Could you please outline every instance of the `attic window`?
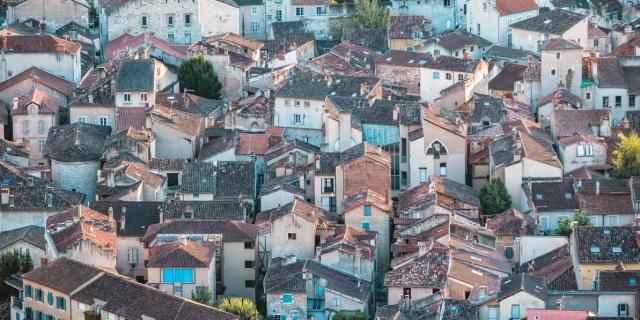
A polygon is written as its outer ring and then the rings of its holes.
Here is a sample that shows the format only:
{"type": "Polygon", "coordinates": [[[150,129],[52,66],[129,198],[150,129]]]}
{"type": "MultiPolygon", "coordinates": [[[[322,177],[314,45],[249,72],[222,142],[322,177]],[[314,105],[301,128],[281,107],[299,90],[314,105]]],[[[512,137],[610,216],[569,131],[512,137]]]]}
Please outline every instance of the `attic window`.
{"type": "Polygon", "coordinates": [[[543,195],[541,194],[536,194],[536,200],[542,200],[543,199],[543,195]]]}
{"type": "Polygon", "coordinates": [[[600,253],[600,247],[596,246],[592,246],[590,249],[590,252],[593,253],[600,253]]]}
{"type": "Polygon", "coordinates": [[[610,235],[610,230],[609,229],[605,229],[604,231],[603,229],[603,234],[606,235],[610,235]]]}
{"type": "Polygon", "coordinates": [[[546,20],[542,23],[547,24],[551,23],[551,20],[546,20]]]}
{"type": "Polygon", "coordinates": [[[628,280],[628,284],[631,285],[637,285],[637,279],[635,278],[629,278],[628,280]]]}
{"type": "Polygon", "coordinates": [[[386,58],[386,61],[391,61],[391,59],[393,58],[390,57],[386,58]]]}
{"type": "Polygon", "coordinates": [[[566,193],[565,194],[565,198],[568,199],[572,199],[572,194],[568,192],[566,193]]]}
{"type": "Polygon", "coordinates": [[[612,248],[612,252],[615,253],[622,253],[622,248],[619,246],[615,246],[613,247],[612,248]]]}

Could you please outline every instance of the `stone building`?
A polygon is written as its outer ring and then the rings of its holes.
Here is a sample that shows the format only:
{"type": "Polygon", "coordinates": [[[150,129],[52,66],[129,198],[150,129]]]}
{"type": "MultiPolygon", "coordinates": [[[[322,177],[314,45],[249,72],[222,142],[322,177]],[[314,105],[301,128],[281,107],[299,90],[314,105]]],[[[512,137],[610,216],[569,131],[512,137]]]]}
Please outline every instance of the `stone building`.
{"type": "Polygon", "coordinates": [[[11,23],[15,21],[24,21],[30,19],[45,21],[45,31],[52,32],[69,23],[74,22],[85,27],[89,27],[89,9],[91,5],[87,0],[70,1],[60,0],[48,0],[44,1],[36,0],[17,0],[8,2],[7,23],[11,23]]]}
{"type": "Polygon", "coordinates": [[[43,153],[49,128],[58,125],[59,119],[60,101],[52,95],[38,89],[35,89],[22,96],[14,98],[11,113],[13,124],[13,138],[15,142],[24,139],[28,145],[30,150],[30,162],[34,164],[43,163],[43,153]]]}
{"type": "Polygon", "coordinates": [[[90,201],[95,198],[97,180],[95,175],[100,167],[99,159],[104,152],[106,137],[111,133],[111,127],[88,124],[79,122],[69,125],[59,126],[50,128],[44,153],[51,161],[52,178],[54,186],[68,190],[81,192],[86,196],[85,201],[90,201]]]}

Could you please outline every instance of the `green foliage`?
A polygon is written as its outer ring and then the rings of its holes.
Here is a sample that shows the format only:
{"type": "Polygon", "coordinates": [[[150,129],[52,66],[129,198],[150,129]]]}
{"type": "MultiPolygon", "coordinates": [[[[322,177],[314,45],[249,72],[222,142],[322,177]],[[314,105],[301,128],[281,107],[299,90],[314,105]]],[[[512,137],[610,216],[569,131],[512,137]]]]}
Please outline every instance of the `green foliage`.
{"type": "Polygon", "coordinates": [[[220,93],[221,85],[213,68],[212,64],[201,55],[198,55],[183,62],[178,70],[178,79],[180,86],[180,91],[183,92],[187,89],[197,95],[207,98],[216,99],[220,98],[220,93]]]}
{"type": "Polygon", "coordinates": [[[260,317],[257,309],[254,303],[250,300],[245,298],[237,297],[225,297],[220,300],[217,305],[219,309],[239,316],[240,320],[256,320],[260,317]]]}
{"type": "Polygon", "coordinates": [[[478,194],[484,215],[495,215],[503,212],[511,207],[511,199],[502,180],[498,178],[493,178],[488,185],[482,187],[478,194]]]}
{"type": "Polygon", "coordinates": [[[195,290],[191,292],[191,300],[198,302],[203,304],[210,305],[213,299],[211,291],[205,286],[196,286],[195,290]]]}
{"type": "Polygon", "coordinates": [[[576,221],[578,226],[590,226],[591,222],[586,215],[582,210],[576,210],[572,220],[568,219],[560,219],[558,222],[558,227],[554,233],[555,235],[569,237],[572,231],[571,228],[571,222],[576,221]]]}
{"type": "Polygon", "coordinates": [[[387,28],[388,21],[389,17],[389,12],[387,8],[379,6],[379,5],[377,0],[355,0],[356,12],[354,19],[357,27],[366,28],[387,28]]]}
{"type": "Polygon", "coordinates": [[[626,179],[632,176],[640,175],[640,137],[634,133],[627,137],[623,136],[619,142],[618,142],[616,150],[613,151],[614,158],[613,163],[613,173],[616,178],[626,179]]]}
{"type": "Polygon", "coordinates": [[[348,313],[344,311],[340,311],[331,319],[336,320],[365,320],[366,318],[365,314],[362,312],[357,312],[353,313],[353,312],[348,313]]]}
{"type": "Polygon", "coordinates": [[[23,252],[20,250],[14,250],[0,255],[0,280],[4,280],[9,276],[13,274],[23,274],[33,269],[33,263],[31,258],[29,252],[23,252]]]}

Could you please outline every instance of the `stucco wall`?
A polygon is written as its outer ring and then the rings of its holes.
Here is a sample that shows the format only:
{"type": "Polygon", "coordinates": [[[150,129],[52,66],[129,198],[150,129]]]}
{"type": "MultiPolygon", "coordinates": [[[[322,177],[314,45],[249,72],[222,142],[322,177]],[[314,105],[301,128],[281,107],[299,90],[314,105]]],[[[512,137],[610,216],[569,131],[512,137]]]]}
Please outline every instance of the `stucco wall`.
{"type": "Polygon", "coordinates": [[[51,159],[51,168],[52,180],[55,187],[78,192],[85,194],[85,203],[87,203],[93,199],[95,199],[95,193],[97,180],[96,177],[99,166],[98,161],[76,162],[61,162],[51,159]]]}

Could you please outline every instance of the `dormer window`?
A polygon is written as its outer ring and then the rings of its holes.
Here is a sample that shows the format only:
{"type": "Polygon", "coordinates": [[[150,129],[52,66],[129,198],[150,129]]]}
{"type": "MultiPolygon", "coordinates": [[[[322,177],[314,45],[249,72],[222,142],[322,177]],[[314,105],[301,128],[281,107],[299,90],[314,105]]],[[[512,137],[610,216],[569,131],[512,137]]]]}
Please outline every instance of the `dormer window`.
{"type": "Polygon", "coordinates": [[[637,279],[635,278],[629,278],[628,280],[628,284],[631,285],[637,285],[637,279]]]}
{"type": "Polygon", "coordinates": [[[35,115],[37,111],[37,107],[34,105],[30,105],[28,109],[28,113],[31,115],[35,115]]]}
{"type": "Polygon", "coordinates": [[[536,194],[536,200],[543,200],[543,195],[541,194],[536,194]]]}
{"type": "Polygon", "coordinates": [[[622,247],[620,246],[615,246],[613,247],[612,248],[612,252],[615,253],[622,253],[622,247]]]}
{"type": "Polygon", "coordinates": [[[566,193],[565,194],[565,199],[569,200],[572,199],[572,194],[568,192],[566,193]]]}
{"type": "Polygon", "coordinates": [[[590,248],[590,252],[593,253],[600,253],[600,247],[598,246],[593,246],[590,248]]]}

